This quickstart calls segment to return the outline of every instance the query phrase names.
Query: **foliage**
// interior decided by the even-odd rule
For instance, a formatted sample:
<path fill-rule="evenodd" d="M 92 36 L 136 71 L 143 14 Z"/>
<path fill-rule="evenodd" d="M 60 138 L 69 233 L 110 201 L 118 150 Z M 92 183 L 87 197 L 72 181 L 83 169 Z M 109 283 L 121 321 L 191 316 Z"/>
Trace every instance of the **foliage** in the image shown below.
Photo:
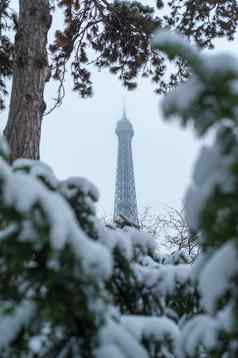
<path fill-rule="evenodd" d="M 215 38 L 224 37 L 233 40 L 237 28 L 238 10 L 237 2 L 233 0 L 225 1 L 169 1 L 165 11 L 163 1 L 157 1 L 157 8 L 144 5 L 138 1 L 117 0 L 113 2 L 106 0 L 86 0 L 80 1 L 56 0 L 50 2 L 52 16 L 55 16 L 54 9 L 60 11 L 64 19 L 64 26 L 56 30 L 54 42 L 49 45 L 50 60 L 48 81 L 51 78 L 59 82 L 58 91 L 55 105 L 52 109 L 61 104 L 65 94 L 64 85 L 65 77 L 70 64 L 71 73 L 73 81 L 73 89 L 83 97 L 92 95 L 91 63 L 100 69 L 107 68 L 121 79 L 122 83 L 130 90 L 136 87 L 139 74 L 145 77 L 150 77 L 154 83 L 156 92 L 164 93 L 180 82 L 188 79 L 187 63 L 176 57 L 173 62 L 174 66 L 167 66 L 166 56 L 161 52 L 155 52 L 150 43 L 150 39 L 155 29 L 162 28 L 168 28 L 182 33 L 186 36 L 195 40 L 200 47 L 213 47 Z M 14 47 L 10 42 L 8 33 L 14 31 L 17 26 L 16 16 L 10 7 L 10 0 L 2 0 L 0 11 L 0 80 L 1 106 L 3 106 L 3 97 L 6 93 L 5 79 L 12 75 L 13 67 L 13 53 Z"/>
<path fill-rule="evenodd" d="M 90 47 L 95 51 L 96 57 L 93 61 L 99 68 L 108 67 L 112 73 L 118 74 L 128 89 L 132 89 L 136 86 L 135 79 L 140 70 L 145 76 L 152 72 L 152 66 L 162 64 L 163 60 L 151 49 L 150 42 L 150 34 L 160 25 L 160 19 L 153 17 L 153 8 L 148 6 L 144 6 L 139 2 L 134 1 L 130 3 L 126 1 L 117 1 L 113 3 L 98 0 L 81 1 L 80 6 L 78 1 L 58 1 L 58 5 L 64 9 L 65 19 L 65 30 L 56 32 L 56 39 L 54 43 L 50 48 L 53 54 L 53 78 L 61 80 L 64 75 L 66 63 L 73 54 L 72 69 L 72 73 L 74 84 L 74 90 L 79 91 L 83 97 L 91 94 L 91 86 L 90 73 L 86 65 L 90 60 L 89 49 Z"/>
<path fill-rule="evenodd" d="M 234 40 L 235 33 L 237 28 L 238 16 L 238 5 L 236 0 L 206 0 L 202 1 L 190 0 L 174 0 L 172 1 L 168 1 L 169 11 L 168 15 L 165 16 L 165 22 L 169 27 L 174 29 L 179 33 L 186 35 L 188 38 L 192 39 L 201 47 L 213 48 L 214 46 L 215 39 L 222 37 L 226 37 L 229 40 Z"/>
<path fill-rule="evenodd" d="M 192 283 L 189 277 L 190 266 L 176 259 L 176 263 L 163 261 L 154 256 L 154 241 L 133 228 L 115 229 L 105 227 L 96 219 L 94 203 L 97 199 L 97 192 L 93 185 L 81 178 L 71 178 L 60 182 L 47 165 L 38 161 L 19 159 L 11 165 L 7 164 L 8 152 L 6 146 L 2 145 L 0 165 L 1 230 L 0 235 L 0 274 L 1 278 L 0 297 L 1 304 L 0 321 L 0 347 L 3 357 L 45 357 L 52 356 L 79 357 L 103 357 L 110 356 L 130 358 L 132 354 L 142 358 L 147 358 L 154 355 L 168 357 L 176 350 L 179 333 L 176 323 L 183 317 L 184 321 L 193 308 L 190 300 L 177 301 L 176 296 L 183 297 L 192 296 Z M 135 336 L 131 327 L 135 322 L 139 330 Z"/>
<path fill-rule="evenodd" d="M 31 341 L 38 338 L 41 349 L 39 356 L 49 354 L 55 356 L 67 345 L 69 353 L 73 349 L 70 342 L 80 334 L 81 340 L 74 343 L 76 347 L 84 352 L 84 357 L 90 354 L 97 330 L 104 323 L 104 315 L 107 305 L 104 282 L 110 271 L 110 259 L 109 255 L 102 246 L 89 240 L 77 225 L 72 212 L 64 199 L 49 187 L 49 183 L 56 183 L 53 175 L 47 166 L 31 161 L 18 161 L 12 170 L 6 162 L 1 159 L 1 216 L 6 225 L 1 233 L 1 246 L 0 250 L 1 262 L 1 314 L 7 314 L 6 318 L 2 318 L 0 325 L 3 337 L 0 343 L 1 348 L 5 349 L 5 356 L 25 356 L 31 349 Z M 4 335 L 9 329 L 8 320 L 13 333 Z M 8 316 L 11 312 L 15 318 L 12 322 Z M 86 338 L 90 333 L 92 340 Z M 11 342 L 10 347 L 6 345 Z"/>
<path fill-rule="evenodd" d="M 195 274 L 201 299 L 201 303 L 204 313 L 195 317 L 185 325 L 182 349 L 184 355 L 190 357 L 198 356 L 204 352 L 213 357 L 237 356 L 238 329 L 237 322 L 237 294 L 238 290 L 237 283 L 238 272 L 237 259 L 237 165 L 238 161 L 237 152 L 237 139 L 238 79 L 237 60 L 228 55 L 205 56 L 193 48 L 181 38 L 172 36 L 166 33 L 161 33 L 154 45 L 165 51 L 172 57 L 178 55 L 185 59 L 189 65 L 193 74 L 191 80 L 180 86 L 165 98 L 163 105 L 164 114 L 168 119 L 176 115 L 184 126 L 192 124 L 195 131 L 199 136 L 204 136 L 211 128 L 216 133 L 213 146 L 203 148 L 196 163 L 192 183 L 185 197 L 185 208 L 187 220 L 191 230 L 201 232 L 200 244 L 203 251 L 195 270 Z"/>
<path fill-rule="evenodd" d="M 144 5 L 140 2 L 117 1 L 113 2 L 94 0 L 80 2 L 76 1 L 59 0 L 57 4 L 65 10 L 65 29 L 57 31 L 55 43 L 50 47 L 53 55 L 53 78 L 59 80 L 61 84 L 64 79 L 67 62 L 72 58 L 71 72 L 74 84 L 74 90 L 78 91 L 82 96 L 92 95 L 92 85 L 88 63 L 93 63 L 101 69 L 106 67 L 120 78 L 125 86 L 129 89 L 134 89 L 137 84 L 138 73 L 151 78 L 155 85 L 157 93 L 164 93 L 174 86 L 188 78 L 187 64 L 176 57 L 173 62 L 174 70 L 168 69 L 165 56 L 160 52 L 155 52 L 150 44 L 150 38 L 156 28 L 170 28 L 194 38 L 200 47 L 211 47 L 214 39 L 223 36 L 233 39 L 236 30 L 238 7 L 234 0 L 220 2 L 202 1 L 200 5 L 197 1 L 170 1 L 166 13 L 163 9 L 163 1 L 157 1 L 157 9 Z M 62 86 L 60 86 L 59 100 L 64 95 Z M 95 55 L 91 55 L 90 47 L 94 50 Z"/>

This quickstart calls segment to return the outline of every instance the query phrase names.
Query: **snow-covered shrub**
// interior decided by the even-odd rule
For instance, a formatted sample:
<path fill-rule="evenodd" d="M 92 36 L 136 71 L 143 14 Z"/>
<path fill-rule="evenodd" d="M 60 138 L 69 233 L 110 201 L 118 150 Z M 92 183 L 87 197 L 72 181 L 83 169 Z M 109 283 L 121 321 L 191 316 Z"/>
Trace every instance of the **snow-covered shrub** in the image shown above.
<path fill-rule="evenodd" d="M 174 306 L 169 304 L 169 297 L 175 297 L 179 289 L 190 285 L 188 265 L 176 261 L 176 270 L 171 261 L 161 263 L 155 256 L 154 240 L 132 228 L 114 229 L 103 226 L 97 219 L 94 205 L 99 195 L 93 185 L 81 178 L 72 178 L 62 181 L 58 180 L 51 169 L 42 162 L 23 159 L 17 160 L 11 165 L 7 162 L 8 154 L 3 151 L 0 161 L 0 216 L 1 220 L 0 241 L 0 303 L 0 345 L 1 357 L 64 357 L 123 358 L 138 357 L 145 358 L 170 357 L 175 354 L 178 344 L 180 333 L 177 325 L 180 315 Z M 132 329 L 134 323 L 136 330 Z"/>
<path fill-rule="evenodd" d="M 97 239 L 98 235 L 96 226 L 97 226 L 96 212 L 95 208 L 95 204 L 98 200 L 99 196 L 98 189 L 84 178 L 72 177 L 60 182 L 59 187 L 59 191 L 65 198 L 73 209 L 79 224 L 84 231 L 92 238 Z"/>
<path fill-rule="evenodd" d="M 107 286 L 112 296 L 113 303 L 119 310 L 123 314 L 162 316 L 167 316 L 177 322 L 181 319 L 191 315 L 195 306 L 197 308 L 193 284 L 191 277 L 191 265 L 188 264 L 184 255 L 178 253 L 165 257 L 161 257 L 156 251 L 156 241 L 149 236 L 130 227 L 126 227 L 118 230 L 107 229 L 101 236 L 105 245 L 111 250 L 113 257 L 113 272 Z"/>
<path fill-rule="evenodd" d="M 96 214 L 94 204 L 98 200 L 99 194 L 96 187 L 94 185 L 84 178 L 76 177 L 71 177 L 66 180 L 58 181 L 51 168 L 43 162 L 25 159 L 18 159 L 13 164 L 14 171 L 29 173 L 33 177 L 37 178 L 51 190 L 56 191 L 64 197 L 72 208 L 79 224 L 84 231 L 92 238 L 97 238 L 96 225 Z"/>
<path fill-rule="evenodd" d="M 187 322 L 182 329 L 182 336 L 180 344 L 180 355 L 191 357 L 203 357 L 203 354 L 213 357 L 238 357 L 238 211 L 238 139 L 237 135 L 238 95 L 238 60 L 230 55 L 219 55 L 207 56 L 193 48 L 184 40 L 179 37 L 163 32 L 157 35 L 154 41 L 154 46 L 166 52 L 170 58 L 180 56 L 189 64 L 192 75 L 189 81 L 179 86 L 163 100 L 163 111 L 167 118 L 175 117 L 180 120 L 183 125 L 192 124 L 196 134 L 203 137 L 212 128 L 215 137 L 213 146 L 203 148 L 196 163 L 191 185 L 187 192 L 185 199 L 185 205 L 187 220 L 192 230 L 201 232 L 200 239 L 202 250 L 202 255 L 192 269 L 193 276 L 197 283 L 197 287 L 200 297 L 201 313 Z"/>
<path fill-rule="evenodd" d="M 86 232 L 78 224 L 74 212 L 65 199 L 56 191 L 57 183 L 48 167 L 39 163 L 31 163 L 27 161 L 14 164 L 12 168 L 5 160 L 0 159 L 0 212 L 5 224 L 0 233 L 0 275 L 1 279 L 0 292 L 1 310 L 0 329 L 1 333 L 0 348 L 4 353 L 6 357 L 19 356 L 25 356 L 37 346 L 43 356 L 48 352 L 52 352 L 52 356 L 56 356 L 62 350 L 62 346 L 75 338 L 76 346 L 85 358 L 95 347 L 96 338 L 99 328 L 104 324 L 108 303 L 105 285 L 111 274 L 112 264 L 110 253 L 103 245 L 90 239 Z"/>

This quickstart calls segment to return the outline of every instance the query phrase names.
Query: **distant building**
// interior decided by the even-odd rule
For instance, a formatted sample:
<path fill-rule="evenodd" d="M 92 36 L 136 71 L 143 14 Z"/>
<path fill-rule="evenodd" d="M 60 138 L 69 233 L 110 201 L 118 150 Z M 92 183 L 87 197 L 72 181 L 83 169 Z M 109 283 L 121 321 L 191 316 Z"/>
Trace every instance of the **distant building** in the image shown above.
<path fill-rule="evenodd" d="M 132 149 L 132 139 L 134 132 L 131 122 L 130 122 L 127 117 L 124 109 L 122 119 L 118 121 L 116 129 L 116 133 L 118 137 L 118 149 L 117 166 L 116 185 L 114 203 L 114 222 L 118 222 L 123 221 L 128 224 L 131 224 L 135 226 L 139 225 L 138 218 L 137 205 L 135 184 L 133 164 Z"/>

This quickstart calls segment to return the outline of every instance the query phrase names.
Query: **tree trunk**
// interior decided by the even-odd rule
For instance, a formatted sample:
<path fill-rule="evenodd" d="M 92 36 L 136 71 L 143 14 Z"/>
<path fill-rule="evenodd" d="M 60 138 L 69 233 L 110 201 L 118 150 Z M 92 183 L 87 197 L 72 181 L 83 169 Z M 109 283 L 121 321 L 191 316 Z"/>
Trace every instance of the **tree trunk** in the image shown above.
<path fill-rule="evenodd" d="M 48 0 L 19 0 L 19 18 L 18 27 L 15 39 L 15 50 L 14 69 L 12 89 L 10 107 L 8 121 L 5 129 L 4 134 L 10 146 L 11 152 L 11 159 L 14 160 L 20 157 L 35 159 L 39 159 L 40 154 L 39 150 L 40 142 L 42 117 L 45 109 L 45 104 L 43 94 L 48 73 L 47 40 L 47 36 L 51 21 L 49 2 Z"/>

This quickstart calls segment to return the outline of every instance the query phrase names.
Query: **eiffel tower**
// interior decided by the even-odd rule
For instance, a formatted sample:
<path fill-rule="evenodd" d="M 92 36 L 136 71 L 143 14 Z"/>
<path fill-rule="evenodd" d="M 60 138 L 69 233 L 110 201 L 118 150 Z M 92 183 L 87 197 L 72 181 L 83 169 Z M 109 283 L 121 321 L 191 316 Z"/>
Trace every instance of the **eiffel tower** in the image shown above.
<path fill-rule="evenodd" d="M 132 149 L 132 138 L 134 134 L 134 131 L 131 123 L 128 119 L 124 107 L 123 112 L 122 119 L 117 122 L 116 133 L 118 137 L 118 150 L 117 165 L 116 184 L 114 202 L 114 222 L 123 221 L 128 224 L 138 227 L 139 223 L 138 220 L 137 205 L 135 184 L 133 164 Z"/>

